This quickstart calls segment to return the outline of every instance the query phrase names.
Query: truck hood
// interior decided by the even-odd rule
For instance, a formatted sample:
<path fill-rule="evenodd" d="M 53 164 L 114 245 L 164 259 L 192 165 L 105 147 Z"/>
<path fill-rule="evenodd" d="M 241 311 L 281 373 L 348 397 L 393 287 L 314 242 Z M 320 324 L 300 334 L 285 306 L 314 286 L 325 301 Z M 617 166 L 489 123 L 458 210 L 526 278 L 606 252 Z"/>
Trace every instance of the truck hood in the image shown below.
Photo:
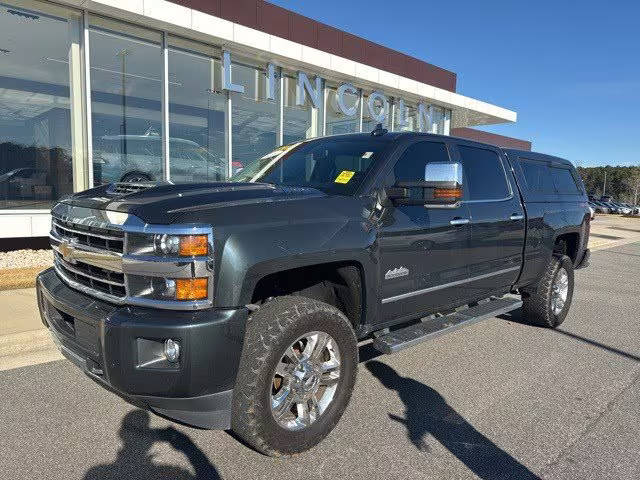
<path fill-rule="evenodd" d="M 248 206 L 326 197 L 324 193 L 314 188 L 279 186 L 262 183 L 220 182 L 216 183 L 182 184 L 175 185 L 167 183 L 155 184 L 113 184 L 100 186 L 74 195 L 62 201 L 67 204 L 94 209 L 115 211 L 132 214 L 148 223 L 161 224 L 169 224 L 184 221 L 193 221 L 204 214 L 209 217 L 211 212 L 222 207 Z"/>

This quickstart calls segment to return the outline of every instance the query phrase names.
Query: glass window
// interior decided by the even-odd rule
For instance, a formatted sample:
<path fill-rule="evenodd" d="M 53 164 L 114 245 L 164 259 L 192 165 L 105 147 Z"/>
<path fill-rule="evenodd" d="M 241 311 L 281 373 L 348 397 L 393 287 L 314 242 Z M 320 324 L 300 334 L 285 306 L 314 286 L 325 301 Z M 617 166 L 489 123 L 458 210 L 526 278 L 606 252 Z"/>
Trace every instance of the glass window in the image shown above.
<path fill-rule="evenodd" d="M 227 178 L 227 163 L 225 157 L 225 103 L 226 95 L 219 91 L 220 72 L 221 65 L 219 60 L 196 52 L 170 47 L 168 55 L 169 90 L 170 179 L 175 182 L 219 181 Z M 161 147 L 157 155 L 162 158 Z"/>
<path fill-rule="evenodd" d="M 433 110 L 432 127 L 429 133 L 444 134 L 444 119 L 445 115 L 444 108 L 433 105 Z"/>
<path fill-rule="evenodd" d="M 401 125 L 402 120 L 400 108 L 399 103 L 396 103 L 396 109 L 395 107 L 396 117 L 394 123 L 394 127 L 395 131 L 419 132 L 417 114 L 417 109 L 416 105 L 410 104 L 405 103 L 406 114 L 406 125 Z"/>
<path fill-rule="evenodd" d="M 391 183 L 398 181 L 423 181 L 425 178 L 425 172 L 426 164 L 432 162 L 448 162 L 450 161 L 447 149 L 444 143 L 423 141 L 415 143 L 409 146 L 398 160 L 395 165 L 393 170 L 394 178 Z"/>
<path fill-rule="evenodd" d="M 370 132 L 374 130 L 376 126 L 380 122 L 373 120 L 369 108 L 369 96 L 365 95 L 363 99 L 363 125 L 362 132 Z M 386 115 L 382 123 L 383 127 L 389 129 L 390 121 L 390 104 L 388 99 L 384 102 L 378 97 L 376 97 L 373 105 L 375 113 L 378 114 L 382 109 Z"/>
<path fill-rule="evenodd" d="M 458 145 L 464 172 L 463 178 L 467 185 L 467 189 L 469 193 L 469 200 L 487 200 L 502 199 L 509 196 L 509 189 L 506 180 L 505 170 L 499 157 L 496 151 L 462 145 Z"/>
<path fill-rule="evenodd" d="M 326 135 L 332 135 L 352 133 L 356 133 L 360 131 L 360 110 L 359 108 L 360 94 L 347 91 L 343 94 L 343 102 L 347 110 L 355 109 L 355 114 L 351 116 L 346 115 L 340 108 L 338 104 L 337 89 L 332 87 L 327 88 L 328 95 L 327 100 L 326 123 Z"/>
<path fill-rule="evenodd" d="M 91 100 L 92 118 L 94 185 L 116 181 L 162 180 L 162 156 L 157 153 L 162 151 L 161 141 L 162 129 L 161 99 L 163 63 L 160 42 L 129 36 L 92 26 L 90 32 Z"/>
<path fill-rule="evenodd" d="M 519 159 L 528 189 L 534 192 L 549 194 L 555 193 L 550 173 L 550 169 L 547 163 L 533 160 Z"/>
<path fill-rule="evenodd" d="M 557 193 L 564 194 L 577 194 L 581 192 L 581 190 L 578 186 L 575 179 L 572 174 L 570 170 L 566 168 L 560 168 L 552 167 L 551 170 L 553 182 Z"/>
<path fill-rule="evenodd" d="M 319 109 L 313 107 L 311 101 L 306 94 L 305 100 L 305 104 L 301 106 L 296 105 L 296 95 L 297 79 L 291 76 L 285 74 L 284 111 L 283 142 L 285 145 L 313 137 L 318 136 L 318 118 L 321 118 Z M 310 80 L 315 79 L 311 75 Z M 315 86 L 313 80 L 311 84 Z"/>
<path fill-rule="evenodd" d="M 0 3 L 0 209 L 48 209 L 54 200 L 73 191 L 70 100 L 69 61 L 72 30 L 67 19 Z"/>
<path fill-rule="evenodd" d="M 388 144 L 388 140 L 373 137 L 369 139 L 356 139 L 344 137 L 340 139 L 320 139 L 280 148 L 247 165 L 244 170 L 232 178 L 233 181 L 246 182 L 263 182 L 296 187 L 309 187 L 318 189 L 331 194 L 352 194 L 362 182 L 371 168 Z"/>
<path fill-rule="evenodd" d="M 232 64 L 232 76 L 233 82 L 244 86 L 245 90 L 244 94 L 232 93 L 232 119 L 233 123 L 232 138 L 233 143 L 232 152 L 233 156 L 232 173 L 239 171 L 249 162 L 259 158 L 273 150 L 277 144 L 278 136 L 279 111 L 277 100 L 266 100 L 266 74 L 265 70 L 238 64 Z M 275 99 L 279 99 L 279 82 L 276 81 Z"/>

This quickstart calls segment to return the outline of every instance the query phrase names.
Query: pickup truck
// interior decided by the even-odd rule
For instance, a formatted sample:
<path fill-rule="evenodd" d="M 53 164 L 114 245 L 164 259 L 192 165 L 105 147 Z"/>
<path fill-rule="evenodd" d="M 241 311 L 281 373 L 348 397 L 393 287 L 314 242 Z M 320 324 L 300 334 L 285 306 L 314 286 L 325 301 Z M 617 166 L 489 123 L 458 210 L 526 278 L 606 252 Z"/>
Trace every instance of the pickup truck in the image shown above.
<path fill-rule="evenodd" d="M 51 242 L 56 264 L 37 278 L 37 296 L 42 319 L 64 355 L 98 383 L 132 403 L 179 422 L 203 428 L 232 429 L 239 438 L 262 453 L 275 456 L 303 452 L 320 442 L 337 424 L 352 394 L 359 360 L 358 342 L 372 340 L 372 346 L 384 353 L 392 353 L 460 327 L 522 307 L 522 320 L 544 327 L 557 327 L 567 316 L 574 288 L 574 269 L 588 265 L 589 211 L 584 186 L 572 165 L 566 160 L 532 152 L 511 150 L 452 137 L 417 133 L 391 133 L 379 126 L 371 133 L 316 138 L 280 148 L 249 164 L 228 181 L 219 183 L 115 183 L 94 188 L 63 199 L 52 210 Z"/>

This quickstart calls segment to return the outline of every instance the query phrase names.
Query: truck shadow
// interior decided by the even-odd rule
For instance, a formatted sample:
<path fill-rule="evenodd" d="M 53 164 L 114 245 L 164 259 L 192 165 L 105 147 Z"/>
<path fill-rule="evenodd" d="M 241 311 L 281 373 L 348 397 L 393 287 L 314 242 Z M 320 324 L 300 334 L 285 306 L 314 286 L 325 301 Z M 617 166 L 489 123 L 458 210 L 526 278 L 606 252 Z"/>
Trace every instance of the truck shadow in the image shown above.
<path fill-rule="evenodd" d="M 451 407 L 437 391 L 422 383 L 408 377 L 401 376 L 391 367 L 374 359 L 365 364 L 366 368 L 388 389 L 396 391 L 405 406 L 405 418 L 390 414 L 390 418 L 406 427 L 408 438 L 420 451 L 429 452 L 430 448 L 425 437 L 430 435 L 447 449 L 476 475 L 483 479 L 539 479 L 539 477 L 477 430 Z"/>
<path fill-rule="evenodd" d="M 565 336 L 589 345 L 597 347 L 601 349 L 640 363 L 640 356 L 619 349 L 571 332 L 560 328 L 555 328 L 550 330 L 552 331 Z M 518 323 L 525 325 L 529 325 L 522 317 L 522 309 L 518 309 L 511 312 L 500 315 L 497 318 Z"/>
<path fill-rule="evenodd" d="M 204 478 L 213 480 L 221 478 L 214 466 L 205 455 L 188 436 L 174 428 L 170 427 L 160 429 L 150 428 L 150 414 L 144 410 L 137 409 L 130 412 L 123 418 L 119 432 L 123 447 L 118 451 L 115 461 L 109 464 L 98 465 L 89 469 L 85 475 L 84 480 L 112 479 L 117 480 L 129 479 L 180 480 L 187 480 Z M 195 475 L 185 468 L 169 465 L 164 465 L 153 462 L 152 446 L 158 442 L 165 442 L 169 444 L 176 450 L 184 454 L 195 471 Z"/>

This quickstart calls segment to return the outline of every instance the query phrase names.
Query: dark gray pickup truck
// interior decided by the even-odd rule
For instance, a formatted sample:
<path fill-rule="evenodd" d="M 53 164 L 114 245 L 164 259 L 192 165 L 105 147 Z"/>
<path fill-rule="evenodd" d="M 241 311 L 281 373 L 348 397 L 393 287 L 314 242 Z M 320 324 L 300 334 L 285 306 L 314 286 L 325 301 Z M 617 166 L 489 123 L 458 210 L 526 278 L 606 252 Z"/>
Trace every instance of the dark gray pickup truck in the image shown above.
<path fill-rule="evenodd" d="M 387 354 L 455 329 L 521 307 L 526 321 L 545 327 L 557 327 L 567 315 L 574 287 L 574 270 L 588 264 L 589 211 L 583 183 L 569 162 L 542 154 L 509 150 L 451 137 L 411 133 L 389 133 L 379 127 L 372 133 L 320 138 L 282 147 L 248 165 L 228 182 L 192 184 L 124 183 L 106 185 L 73 195 L 53 207 L 51 239 L 56 264 L 37 278 L 38 299 L 42 318 L 63 353 L 97 382 L 131 402 L 182 423 L 207 428 L 232 429 L 242 440 L 267 455 L 282 455 L 305 451 L 321 441 L 337 424 L 352 394 L 359 358 L 358 341 L 373 338 L 373 347 Z"/>

